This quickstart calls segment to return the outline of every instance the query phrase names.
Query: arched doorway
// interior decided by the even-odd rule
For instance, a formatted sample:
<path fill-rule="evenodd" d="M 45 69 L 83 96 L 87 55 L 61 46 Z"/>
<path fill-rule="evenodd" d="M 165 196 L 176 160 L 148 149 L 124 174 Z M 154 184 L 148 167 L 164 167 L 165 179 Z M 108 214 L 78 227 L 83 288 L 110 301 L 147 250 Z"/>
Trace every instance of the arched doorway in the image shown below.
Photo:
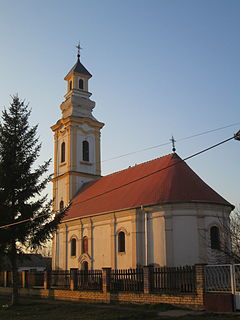
<path fill-rule="evenodd" d="M 82 270 L 87 271 L 88 271 L 88 262 L 86 261 L 85 260 L 82 264 Z"/>

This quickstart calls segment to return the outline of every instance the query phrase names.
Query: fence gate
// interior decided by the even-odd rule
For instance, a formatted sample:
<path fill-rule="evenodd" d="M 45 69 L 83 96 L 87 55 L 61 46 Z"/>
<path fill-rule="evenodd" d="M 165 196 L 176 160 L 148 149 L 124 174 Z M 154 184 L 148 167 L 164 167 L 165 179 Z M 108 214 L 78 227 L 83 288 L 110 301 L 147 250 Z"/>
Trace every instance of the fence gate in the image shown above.
<path fill-rule="evenodd" d="M 232 265 L 228 264 L 222 265 L 207 265 L 205 271 L 205 288 L 206 292 L 219 293 L 231 293 L 234 295 L 234 299 L 235 309 L 240 311 L 240 264 L 236 264 Z"/>

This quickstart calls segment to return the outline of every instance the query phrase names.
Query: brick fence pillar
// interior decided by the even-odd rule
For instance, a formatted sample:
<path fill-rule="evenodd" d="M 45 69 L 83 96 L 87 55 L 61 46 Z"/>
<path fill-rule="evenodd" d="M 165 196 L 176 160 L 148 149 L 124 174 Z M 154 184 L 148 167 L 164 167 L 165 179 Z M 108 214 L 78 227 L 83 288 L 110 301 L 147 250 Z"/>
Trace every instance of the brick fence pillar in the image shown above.
<path fill-rule="evenodd" d="M 44 273 L 44 289 L 50 289 L 51 287 L 51 272 L 50 270 L 46 270 Z"/>
<path fill-rule="evenodd" d="M 196 275 L 196 288 L 199 301 L 202 305 L 204 305 L 204 301 L 205 283 L 205 264 L 197 264 L 195 265 Z"/>
<path fill-rule="evenodd" d="M 21 271 L 21 286 L 22 288 L 26 288 L 27 286 L 27 271 L 25 270 L 23 271 Z"/>
<path fill-rule="evenodd" d="M 111 273 L 111 268 L 102 268 L 102 289 L 103 293 L 106 293 L 110 291 L 110 287 Z"/>
<path fill-rule="evenodd" d="M 151 266 L 144 266 L 143 268 L 143 272 L 144 288 L 144 292 L 145 294 L 149 294 L 151 292 L 153 283 L 153 267 Z"/>
<path fill-rule="evenodd" d="M 71 269 L 70 272 L 70 290 L 72 290 L 72 291 L 77 289 L 77 269 Z"/>
<path fill-rule="evenodd" d="M 3 283 L 4 287 L 7 287 L 8 285 L 8 271 L 4 271 L 3 276 Z"/>

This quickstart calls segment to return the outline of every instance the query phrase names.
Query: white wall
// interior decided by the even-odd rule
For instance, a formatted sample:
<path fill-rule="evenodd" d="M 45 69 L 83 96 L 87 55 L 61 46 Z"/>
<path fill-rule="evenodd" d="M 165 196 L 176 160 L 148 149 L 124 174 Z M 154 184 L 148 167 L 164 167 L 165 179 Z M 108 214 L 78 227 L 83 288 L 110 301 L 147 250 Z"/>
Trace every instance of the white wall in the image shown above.
<path fill-rule="evenodd" d="M 149 230 L 149 264 L 153 264 L 156 266 L 165 266 L 166 264 L 166 253 L 165 232 L 165 219 L 162 212 L 156 212 L 151 214 L 151 217 L 148 222 Z"/>
<path fill-rule="evenodd" d="M 100 222 L 94 223 L 93 234 L 93 269 L 100 269 L 103 267 L 111 267 L 111 231 L 109 221 L 107 221 L 104 223 Z"/>
<path fill-rule="evenodd" d="M 78 129 L 77 134 L 77 155 L 76 153 L 77 159 L 77 171 L 84 172 L 92 174 L 96 174 L 96 166 L 95 147 L 95 135 L 92 133 L 84 133 Z M 86 140 L 89 144 L 89 163 L 85 164 L 83 163 L 82 152 L 82 142 Z"/>
<path fill-rule="evenodd" d="M 133 232 L 132 223 L 133 223 L 131 217 L 122 217 L 117 215 L 119 214 L 116 214 L 116 236 L 115 234 L 116 240 L 116 268 L 119 269 L 127 269 L 132 267 L 133 261 L 132 262 L 133 254 L 133 237 L 132 230 Z M 118 252 L 118 233 L 122 230 L 125 234 L 125 252 Z"/>
<path fill-rule="evenodd" d="M 196 216 L 173 216 L 173 239 L 174 257 L 173 262 L 174 266 L 193 265 L 198 261 L 199 253 L 199 249 L 198 234 Z"/>
<path fill-rule="evenodd" d="M 166 215 L 167 213 L 166 229 L 167 265 L 171 266 L 190 265 L 198 263 L 214 263 L 217 259 L 213 259 L 217 252 L 210 249 L 209 235 L 210 227 L 213 225 L 217 225 L 221 224 L 222 215 L 224 214 L 228 216 L 230 212 L 230 208 L 219 205 L 203 203 L 190 203 L 188 204 L 178 204 L 166 206 Z"/>
<path fill-rule="evenodd" d="M 203 263 L 214 262 L 217 254 L 210 249 L 209 238 L 209 231 L 211 226 L 218 225 L 220 220 L 224 215 L 228 216 L 230 210 L 221 206 L 205 204 L 176 204 L 174 205 L 169 205 L 139 209 L 136 216 L 136 210 L 131 210 L 100 215 L 78 219 L 61 225 L 58 242 L 60 255 L 56 247 L 56 266 L 58 260 L 62 269 L 68 268 L 81 268 L 81 263 L 80 259 L 89 259 L 89 268 L 100 269 L 103 267 L 110 267 L 120 269 L 136 268 L 136 264 L 145 265 L 145 239 L 144 212 L 148 212 L 148 264 L 152 264 L 156 266 L 177 266 L 192 265 L 198 263 Z M 125 231 L 125 252 L 118 252 L 118 232 Z M 77 238 L 77 253 L 76 257 L 70 257 L 70 241 L 73 236 Z M 81 255 L 81 245 L 82 237 L 86 235 L 88 238 L 88 256 Z M 68 247 L 66 251 L 66 242 Z"/>

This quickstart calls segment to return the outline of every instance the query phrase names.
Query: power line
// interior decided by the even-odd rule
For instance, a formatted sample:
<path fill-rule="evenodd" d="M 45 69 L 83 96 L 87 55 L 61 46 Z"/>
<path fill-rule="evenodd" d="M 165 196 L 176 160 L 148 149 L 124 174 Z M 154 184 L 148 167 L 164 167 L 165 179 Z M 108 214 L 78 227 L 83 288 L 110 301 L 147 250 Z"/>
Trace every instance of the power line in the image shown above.
<path fill-rule="evenodd" d="M 146 178 L 157 173 L 162 171 L 179 164 L 194 157 L 212 149 L 229 141 L 233 139 L 236 139 L 236 133 L 235 135 L 218 143 L 214 145 L 204 149 L 194 154 L 184 158 L 163 168 L 154 171 L 146 175 L 119 186 L 106 191 L 84 200 L 68 205 L 70 206 L 74 206 L 88 201 L 109 193 L 136 182 Z M 27 219 L 13 223 L 1 226 L 0 225 L 0 229 L 3 229 L 17 225 L 28 222 L 28 221 L 32 220 L 31 218 Z M 35 218 L 34 220 L 42 217 L 49 214 L 50 213 L 46 213 Z"/>
<path fill-rule="evenodd" d="M 44 216 L 50 215 L 48 214 L 50 213 L 45 213 L 45 214 L 40 215 L 34 219 L 32 218 L 30 218 L 23 220 L 12 223 L 6 225 L 0 226 L 0 229 L 6 228 L 17 225 L 28 222 L 31 220 L 33 221 Z"/>
<path fill-rule="evenodd" d="M 134 151 L 117 156 L 100 161 L 101 163 L 106 162 L 113 160 L 119 159 L 127 156 L 142 152 L 157 148 L 171 144 L 171 142 L 166 142 L 164 143 L 148 147 Z M 236 123 L 224 126 L 213 129 L 208 130 L 203 132 L 192 135 L 178 139 L 175 141 L 178 142 L 186 140 L 200 136 L 204 135 L 221 130 L 238 125 L 240 124 L 240 122 Z"/>
<path fill-rule="evenodd" d="M 24 220 L 18 221 L 14 223 L 12 223 L 2 226 L 0 226 L 0 229 L 5 228 L 6 228 L 17 225 L 28 222 L 28 221 L 38 219 L 36 218 L 40 218 L 46 215 L 49 215 L 49 213 L 45 213 L 45 214 L 40 215 L 34 219 L 30 218 Z"/>
<path fill-rule="evenodd" d="M 204 132 L 196 134 L 183 138 L 177 140 L 177 141 L 181 141 L 185 140 L 199 136 L 200 136 L 210 133 L 221 130 L 231 127 L 236 126 L 240 124 L 240 122 L 236 123 L 228 125 L 214 129 L 208 130 Z"/>
<path fill-rule="evenodd" d="M 80 201 L 77 202 L 73 204 L 71 204 L 72 206 L 80 204 L 88 201 L 94 199 L 103 195 L 119 189 L 126 186 L 141 180 L 146 178 L 157 173 L 165 170 L 171 167 L 181 163 L 194 157 L 212 149 L 216 147 L 233 139 L 235 139 L 235 135 L 231 137 L 216 144 L 212 146 L 202 150 L 194 154 L 183 159 L 179 159 L 179 161 L 169 165 L 165 167 L 152 172 L 146 175 L 139 178 L 133 180 L 127 183 L 123 184 L 119 186 L 106 191 L 98 194 L 87 199 Z"/>
<path fill-rule="evenodd" d="M 6 225 L 0 226 L 0 229 L 6 228 L 17 225 L 24 223 L 25 223 L 31 220 L 34 221 L 45 216 L 48 216 L 49 214 L 49 212 L 42 214 L 34 218 L 30 218 L 23 220 L 12 223 Z M 66 210 L 68 209 L 70 205 L 69 205 L 65 208 L 63 209 Z"/>

